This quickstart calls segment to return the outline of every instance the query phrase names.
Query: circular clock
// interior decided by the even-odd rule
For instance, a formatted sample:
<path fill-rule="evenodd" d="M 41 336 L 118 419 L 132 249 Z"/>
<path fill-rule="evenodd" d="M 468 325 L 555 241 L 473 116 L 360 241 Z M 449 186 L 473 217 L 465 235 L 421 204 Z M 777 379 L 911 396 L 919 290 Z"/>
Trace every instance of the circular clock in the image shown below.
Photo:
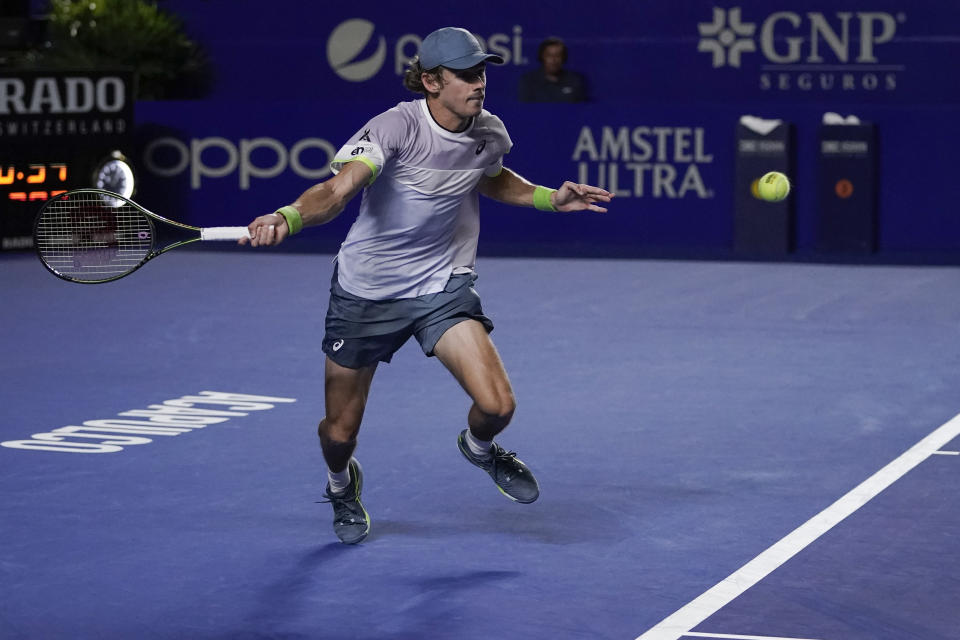
<path fill-rule="evenodd" d="M 123 154 L 115 150 L 107 159 L 100 163 L 94 173 L 94 186 L 129 198 L 134 193 L 135 180 L 132 167 Z"/>

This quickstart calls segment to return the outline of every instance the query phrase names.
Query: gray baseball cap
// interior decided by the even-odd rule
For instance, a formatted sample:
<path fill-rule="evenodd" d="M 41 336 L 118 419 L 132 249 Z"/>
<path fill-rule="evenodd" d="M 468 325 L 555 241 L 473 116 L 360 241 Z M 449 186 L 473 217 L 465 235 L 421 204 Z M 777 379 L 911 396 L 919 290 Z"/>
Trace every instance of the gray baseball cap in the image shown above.
<path fill-rule="evenodd" d="M 427 70 L 442 66 L 452 69 L 467 69 L 485 61 L 501 64 L 505 61 L 497 55 L 484 52 L 481 47 L 479 41 L 468 31 L 462 28 L 452 27 L 444 27 L 431 33 L 423 40 L 420 50 L 419 58 L 422 67 Z"/>

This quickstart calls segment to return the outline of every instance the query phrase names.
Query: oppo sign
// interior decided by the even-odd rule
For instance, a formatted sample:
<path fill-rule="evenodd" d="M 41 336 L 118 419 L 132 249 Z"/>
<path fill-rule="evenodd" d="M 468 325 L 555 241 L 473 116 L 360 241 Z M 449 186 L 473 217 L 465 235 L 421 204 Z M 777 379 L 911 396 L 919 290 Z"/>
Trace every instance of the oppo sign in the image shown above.
<path fill-rule="evenodd" d="M 317 180 L 327 177 L 331 172 L 330 165 L 337 151 L 332 144 L 322 138 L 303 138 L 288 148 L 276 138 L 262 137 L 240 139 L 238 143 L 222 137 L 193 138 L 188 144 L 174 137 L 164 137 L 153 140 L 146 146 L 143 157 L 144 165 L 153 174 L 162 177 L 173 177 L 186 171 L 190 172 L 190 184 L 192 189 L 199 189 L 203 178 L 223 178 L 237 172 L 240 190 L 249 190 L 251 178 L 269 179 L 277 176 L 289 167 L 298 175 L 306 179 Z M 317 149 L 322 153 L 323 159 L 320 163 L 315 158 Z M 303 160 L 305 154 L 311 157 L 310 166 Z M 259 164 L 254 162 L 254 154 L 261 160 Z"/>

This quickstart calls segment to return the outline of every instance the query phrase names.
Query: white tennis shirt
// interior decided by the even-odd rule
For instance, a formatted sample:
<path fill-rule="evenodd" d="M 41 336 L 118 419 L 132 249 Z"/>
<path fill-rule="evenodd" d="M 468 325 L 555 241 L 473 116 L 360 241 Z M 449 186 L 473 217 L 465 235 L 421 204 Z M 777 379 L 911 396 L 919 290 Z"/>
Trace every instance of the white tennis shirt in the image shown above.
<path fill-rule="evenodd" d="M 501 120 L 484 109 L 463 132 L 453 133 L 442 128 L 433 119 L 424 99 L 401 103 L 367 122 L 337 153 L 331 167 L 336 174 L 347 162 L 362 161 L 370 167 L 374 175 L 364 190 L 359 213 L 337 255 L 339 284 L 351 294 L 373 300 L 408 298 L 442 291 L 451 274 L 473 271 L 479 231 L 478 183 L 484 175 L 494 177 L 502 171 L 502 160 L 513 144 Z"/>

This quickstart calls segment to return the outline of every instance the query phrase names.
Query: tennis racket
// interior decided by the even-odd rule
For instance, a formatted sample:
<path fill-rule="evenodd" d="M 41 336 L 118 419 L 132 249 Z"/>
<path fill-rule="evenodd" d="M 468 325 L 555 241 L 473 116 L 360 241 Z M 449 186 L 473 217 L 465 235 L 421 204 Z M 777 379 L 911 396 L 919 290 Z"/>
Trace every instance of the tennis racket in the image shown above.
<path fill-rule="evenodd" d="M 247 227 L 222 227 L 200 228 L 166 219 L 120 195 L 99 189 L 79 189 L 66 192 L 48 200 L 40 210 L 35 220 L 33 236 L 35 248 L 41 261 L 49 271 L 58 277 L 71 282 L 94 284 L 108 282 L 127 276 L 155 257 L 172 249 L 198 241 L 235 240 L 249 236 Z"/>

